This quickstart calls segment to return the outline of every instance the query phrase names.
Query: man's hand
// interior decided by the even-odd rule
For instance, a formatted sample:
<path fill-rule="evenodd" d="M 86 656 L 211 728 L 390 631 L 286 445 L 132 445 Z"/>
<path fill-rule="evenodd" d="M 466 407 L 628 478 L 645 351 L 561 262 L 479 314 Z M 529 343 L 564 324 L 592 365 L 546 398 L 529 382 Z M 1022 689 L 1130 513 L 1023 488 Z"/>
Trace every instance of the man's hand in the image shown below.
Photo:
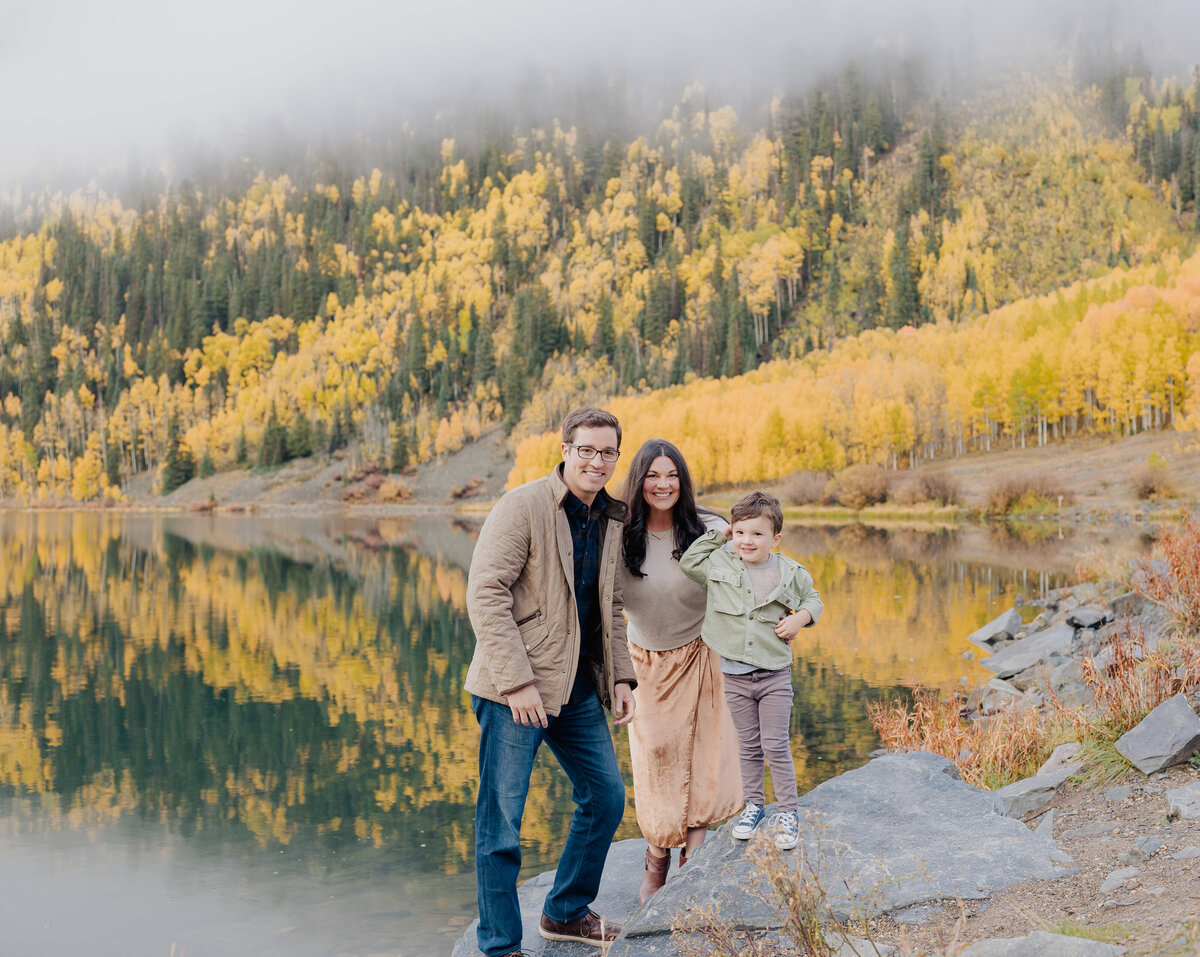
<path fill-rule="evenodd" d="M 632 689 L 627 683 L 617 683 L 614 688 L 612 711 L 614 718 L 614 725 L 618 726 L 628 724 L 633 718 L 636 705 Z"/>
<path fill-rule="evenodd" d="M 790 645 L 801 629 L 809 624 L 812 620 L 811 614 L 804 608 L 795 613 L 787 615 L 780 619 L 775 628 L 775 632 L 785 643 Z"/>
<path fill-rule="evenodd" d="M 514 722 L 529 727 L 548 728 L 548 719 L 544 707 L 542 698 L 535 684 L 531 684 L 507 695 L 507 702 L 513 715 Z"/>

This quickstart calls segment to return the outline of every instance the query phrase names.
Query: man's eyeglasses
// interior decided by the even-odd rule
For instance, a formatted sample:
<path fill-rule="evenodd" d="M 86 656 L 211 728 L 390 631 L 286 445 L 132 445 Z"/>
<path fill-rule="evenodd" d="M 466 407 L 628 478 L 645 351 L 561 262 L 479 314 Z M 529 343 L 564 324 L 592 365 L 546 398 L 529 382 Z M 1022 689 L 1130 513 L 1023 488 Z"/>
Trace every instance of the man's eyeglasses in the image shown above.
<path fill-rule="evenodd" d="M 593 460 L 598 454 L 604 463 L 611 464 L 615 463 L 618 459 L 620 454 L 620 450 L 611 448 L 602 450 L 587 446 L 582 446 L 571 443 L 564 443 L 569 447 L 574 449 L 580 458 L 587 460 Z"/>

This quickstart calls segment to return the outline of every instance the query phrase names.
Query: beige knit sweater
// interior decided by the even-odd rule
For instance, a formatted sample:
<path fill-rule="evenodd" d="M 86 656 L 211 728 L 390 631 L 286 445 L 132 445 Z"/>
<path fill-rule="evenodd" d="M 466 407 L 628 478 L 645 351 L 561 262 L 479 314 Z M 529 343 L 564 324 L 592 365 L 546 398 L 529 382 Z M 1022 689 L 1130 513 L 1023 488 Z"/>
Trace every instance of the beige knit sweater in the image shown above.
<path fill-rule="evenodd" d="M 704 588 L 686 577 L 671 554 L 674 548 L 674 530 L 662 532 L 647 532 L 647 548 L 642 570 L 646 577 L 638 579 L 622 566 L 621 582 L 627 619 L 627 637 L 633 643 L 649 651 L 668 651 L 685 645 L 699 637 L 706 606 L 706 593 Z M 718 516 L 703 515 L 707 527 L 723 529 L 727 523 Z"/>

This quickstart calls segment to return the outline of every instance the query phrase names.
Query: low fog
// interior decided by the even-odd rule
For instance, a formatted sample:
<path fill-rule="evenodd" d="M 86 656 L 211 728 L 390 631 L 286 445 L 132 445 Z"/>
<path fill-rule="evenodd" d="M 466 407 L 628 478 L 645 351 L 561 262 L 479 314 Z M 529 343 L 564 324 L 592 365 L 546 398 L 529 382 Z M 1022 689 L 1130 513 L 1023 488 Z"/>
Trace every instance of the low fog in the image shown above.
<path fill-rule="evenodd" d="M 574 124 L 593 121 L 571 108 L 601 91 L 627 115 L 659 116 L 691 84 L 702 84 L 712 103 L 760 103 L 778 89 L 799 90 L 851 59 L 868 71 L 873 63 L 911 58 L 947 88 L 967 87 L 978 78 L 1014 68 L 1065 69 L 1082 53 L 1141 59 L 1159 72 L 1183 76 L 1200 58 L 1200 4 L 1173 0 L 1149 7 L 1105 0 L 1019 0 L 998 6 L 965 0 L 745 0 L 735 3 L 623 0 L 593 5 L 544 0 L 425 2 L 217 0 L 189 5 L 133 0 L 105 3 L 8 1 L 0 18 L 0 89 L 5 90 L 0 157 L 0 191 L 77 186 L 133 168 L 171 179 L 200 164 L 257 157 L 266 144 L 352 144 L 355 136 L 465 130 L 485 114 L 527 121 L 559 116 Z"/>

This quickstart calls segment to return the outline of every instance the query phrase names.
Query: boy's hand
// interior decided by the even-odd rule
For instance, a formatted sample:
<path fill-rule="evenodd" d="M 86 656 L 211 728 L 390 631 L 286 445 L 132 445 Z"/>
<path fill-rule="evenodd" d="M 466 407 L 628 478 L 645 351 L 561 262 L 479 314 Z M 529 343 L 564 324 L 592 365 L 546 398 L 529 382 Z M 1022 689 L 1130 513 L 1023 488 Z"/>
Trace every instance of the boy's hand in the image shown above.
<path fill-rule="evenodd" d="M 799 611 L 782 617 L 775 627 L 775 632 L 785 643 L 790 645 L 802 628 L 809 624 L 813 620 L 811 615 L 805 608 Z"/>

